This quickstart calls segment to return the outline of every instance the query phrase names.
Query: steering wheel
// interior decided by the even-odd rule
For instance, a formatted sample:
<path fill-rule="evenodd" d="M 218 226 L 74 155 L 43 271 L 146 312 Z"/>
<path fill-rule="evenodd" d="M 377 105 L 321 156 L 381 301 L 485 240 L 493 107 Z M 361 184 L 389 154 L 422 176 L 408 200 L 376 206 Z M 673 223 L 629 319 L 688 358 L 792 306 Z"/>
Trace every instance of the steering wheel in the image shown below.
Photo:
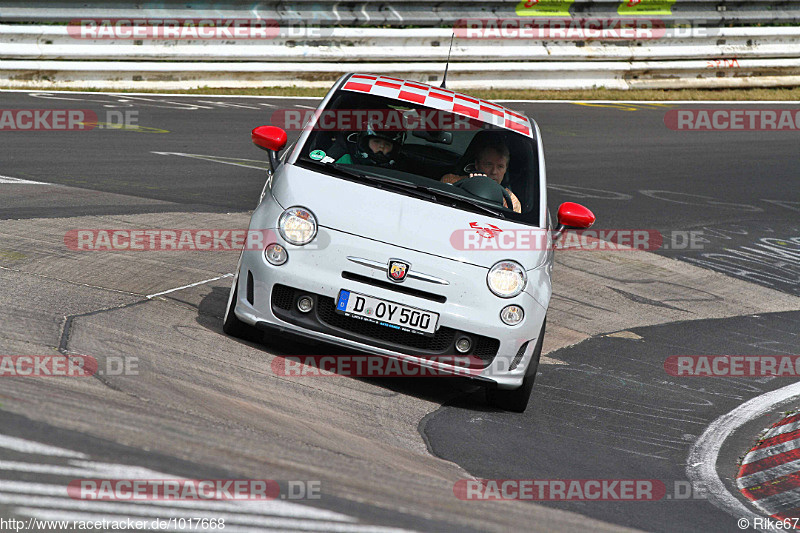
<path fill-rule="evenodd" d="M 503 200 L 505 200 L 505 204 L 507 208 L 513 210 L 513 202 L 510 194 L 506 189 L 483 173 L 473 173 L 472 175 L 457 182 L 454 185 L 476 197 L 503 205 Z"/>
<path fill-rule="evenodd" d="M 506 188 L 501 185 L 497 184 L 501 187 L 502 191 L 502 194 L 505 202 L 505 206 L 510 210 L 514 211 L 513 205 L 513 201 L 511 196 L 509 192 Z"/>

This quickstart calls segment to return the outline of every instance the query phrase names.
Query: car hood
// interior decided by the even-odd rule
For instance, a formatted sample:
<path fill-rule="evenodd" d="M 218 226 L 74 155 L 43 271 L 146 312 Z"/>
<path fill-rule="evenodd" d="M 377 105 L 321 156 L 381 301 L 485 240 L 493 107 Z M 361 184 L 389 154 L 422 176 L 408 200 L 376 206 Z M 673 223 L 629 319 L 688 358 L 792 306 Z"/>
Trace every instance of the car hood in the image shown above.
<path fill-rule="evenodd" d="M 272 194 L 282 207 L 301 206 L 313 211 L 320 227 L 349 233 L 396 246 L 487 268 L 501 260 L 516 260 L 528 271 L 544 263 L 547 253 L 545 230 L 447 206 L 312 171 L 293 165 L 282 165 L 272 184 Z M 487 238 L 487 232 L 476 228 L 490 228 L 493 237 Z"/>

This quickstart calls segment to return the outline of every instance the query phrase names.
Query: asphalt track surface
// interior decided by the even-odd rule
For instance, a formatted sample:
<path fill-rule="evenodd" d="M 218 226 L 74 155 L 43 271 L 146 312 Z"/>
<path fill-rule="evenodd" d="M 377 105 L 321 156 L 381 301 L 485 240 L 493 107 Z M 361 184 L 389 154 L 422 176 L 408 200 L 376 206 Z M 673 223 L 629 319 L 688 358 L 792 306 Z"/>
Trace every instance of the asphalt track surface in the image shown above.
<path fill-rule="evenodd" d="M 130 223 L 154 227 L 192 227 L 200 221 L 223 223 L 232 212 L 245 224 L 263 186 L 263 153 L 252 146 L 248 133 L 279 109 L 315 108 L 316 99 L 237 98 L 0 92 L 2 109 L 90 109 L 111 121 L 128 110 L 140 127 L 100 128 L 83 132 L 0 132 L 0 175 L 53 185 L 0 184 L 0 274 L 2 278 L 0 354 L 42 353 L 137 354 L 146 370 L 160 373 L 158 379 L 104 378 L 96 390 L 14 378 L 3 384 L 0 434 L 81 451 L 93 461 L 137 465 L 176 476 L 222 478 L 323 479 L 323 499 L 299 502 L 304 506 L 341 513 L 328 521 L 298 512 L 298 522 L 274 528 L 308 530 L 315 519 L 324 531 L 331 523 L 437 531 L 505 528 L 676 531 L 736 531 L 738 520 L 702 497 L 680 498 L 675 487 L 687 482 L 686 461 L 691 445 L 711 422 L 748 400 L 797 380 L 786 378 L 675 378 L 664 372 L 663 361 L 671 355 L 732 354 L 798 354 L 800 323 L 800 198 L 797 132 L 684 132 L 665 128 L 664 113 L 671 108 L 796 108 L 788 105 L 509 103 L 537 120 L 543 132 L 552 209 L 565 200 L 581 201 L 596 213 L 598 229 L 651 229 L 670 237 L 696 231 L 703 249 L 659 249 L 620 260 L 562 256 L 564 278 L 557 277 L 547 337 L 556 341 L 540 371 L 528 411 L 521 416 L 487 409 L 471 383 L 342 379 L 311 391 L 279 390 L 284 399 L 271 399 L 269 387 L 251 377 L 222 381 L 231 356 L 242 376 L 276 351 L 267 344 L 229 339 L 219 332 L 229 278 L 144 301 L 140 297 L 233 272 L 236 256 L 201 258 L 197 266 L 182 258 L 133 257 L 118 266 L 113 257 L 72 256 L 58 246 L 66 229 Z M 659 479 L 673 498 L 652 502 L 459 502 L 443 492 L 460 472 L 460 478 L 567 479 Z M 736 460 L 791 401 L 742 426 L 724 442 L 716 472 L 733 495 Z M 1 516 L 38 516 L 14 503 L 2 480 L 63 484 L 63 479 L 29 469 L 0 469 Z M 399 455 L 394 465 L 368 446 L 386 437 L 378 425 L 393 428 L 389 436 L 418 455 Z M 0 448 L 0 461 L 53 463 L 53 458 Z M 357 408 L 366 396 L 384 411 L 377 423 Z M 349 427 L 358 436 L 325 434 L 324 418 Z M 365 450 L 321 450 L 338 438 Z M 244 453 L 241 447 L 262 438 L 265 453 Z M 337 394 L 354 406 L 328 413 Z M 203 443 L 195 440 L 228 432 L 237 438 Z M 437 481 L 409 484 L 430 469 Z M 360 480 L 338 461 L 362 467 Z M 250 402 L 269 402 L 265 411 L 250 411 Z M 180 342 L 204 353 L 181 354 Z M 158 423 L 157 403 L 164 402 L 163 423 Z M 191 379 L 180 376 L 182 363 Z"/>

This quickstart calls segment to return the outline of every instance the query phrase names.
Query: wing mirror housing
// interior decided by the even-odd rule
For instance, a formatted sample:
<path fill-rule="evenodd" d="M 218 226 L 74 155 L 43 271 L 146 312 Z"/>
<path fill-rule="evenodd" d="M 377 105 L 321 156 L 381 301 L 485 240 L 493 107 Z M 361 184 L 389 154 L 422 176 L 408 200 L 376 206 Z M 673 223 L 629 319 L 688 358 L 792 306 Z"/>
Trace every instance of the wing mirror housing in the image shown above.
<path fill-rule="evenodd" d="M 254 144 L 265 150 L 278 152 L 285 147 L 287 140 L 287 133 L 282 129 L 275 126 L 260 126 L 253 129 L 251 133 L 251 137 Z"/>
<path fill-rule="evenodd" d="M 593 225 L 596 219 L 592 211 L 580 204 L 572 202 L 565 202 L 560 205 L 558 210 L 557 217 L 558 225 L 555 231 L 554 240 L 558 240 L 566 229 L 587 229 Z"/>
<path fill-rule="evenodd" d="M 284 148 L 287 142 L 287 133 L 282 129 L 278 127 L 265 125 L 254 128 L 251 133 L 251 138 L 253 143 L 260 148 L 268 152 L 272 171 L 276 169 L 279 163 L 277 157 L 277 153 Z"/>

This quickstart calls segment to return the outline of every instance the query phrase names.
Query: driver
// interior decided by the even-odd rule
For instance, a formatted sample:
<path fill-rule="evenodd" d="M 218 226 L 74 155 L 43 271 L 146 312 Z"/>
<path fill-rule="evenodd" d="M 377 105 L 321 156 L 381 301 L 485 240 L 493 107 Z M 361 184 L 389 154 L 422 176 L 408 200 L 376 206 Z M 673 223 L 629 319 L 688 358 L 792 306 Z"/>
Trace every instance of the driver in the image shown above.
<path fill-rule="evenodd" d="M 339 158 L 335 163 L 350 164 L 359 164 L 383 167 L 390 167 L 396 164 L 405 139 L 405 131 L 390 130 L 378 121 L 373 120 L 367 123 L 362 131 L 358 132 L 353 150 Z"/>
<path fill-rule="evenodd" d="M 508 149 L 503 143 L 498 142 L 486 144 L 479 149 L 474 163 L 475 171 L 470 173 L 469 176 L 461 176 L 454 174 L 446 174 L 440 180 L 445 183 L 455 183 L 463 179 L 483 174 L 487 176 L 499 184 L 501 184 L 505 176 L 510 158 L 510 154 Z M 517 213 L 521 213 L 521 204 L 517 197 L 509 188 L 505 188 L 511 198 L 513 211 Z M 503 205 L 507 207 L 505 199 Z"/>

